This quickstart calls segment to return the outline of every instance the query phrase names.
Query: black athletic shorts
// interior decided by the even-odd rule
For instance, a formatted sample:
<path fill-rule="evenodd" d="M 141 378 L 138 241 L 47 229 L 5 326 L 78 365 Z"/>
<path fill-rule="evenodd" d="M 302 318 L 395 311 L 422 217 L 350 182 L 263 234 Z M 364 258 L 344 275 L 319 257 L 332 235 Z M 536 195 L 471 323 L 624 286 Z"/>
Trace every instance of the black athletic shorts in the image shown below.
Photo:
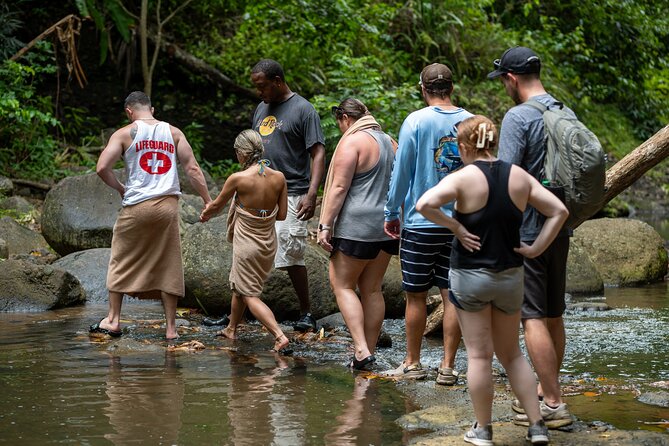
<path fill-rule="evenodd" d="M 558 236 L 542 255 L 533 259 L 525 258 L 524 263 L 524 296 L 521 314 L 522 319 L 545 318 L 553 318 L 562 316 L 566 308 L 565 299 L 566 267 L 569 245 L 569 236 Z"/>
<path fill-rule="evenodd" d="M 399 240 L 392 240 L 369 242 L 359 241 L 341 238 L 332 238 L 331 243 L 333 250 L 331 254 L 331 258 L 334 255 L 336 251 L 340 251 L 349 256 L 358 259 L 367 260 L 371 260 L 376 258 L 381 250 L 391 255 L 397 255 L 399 252 Z"/>

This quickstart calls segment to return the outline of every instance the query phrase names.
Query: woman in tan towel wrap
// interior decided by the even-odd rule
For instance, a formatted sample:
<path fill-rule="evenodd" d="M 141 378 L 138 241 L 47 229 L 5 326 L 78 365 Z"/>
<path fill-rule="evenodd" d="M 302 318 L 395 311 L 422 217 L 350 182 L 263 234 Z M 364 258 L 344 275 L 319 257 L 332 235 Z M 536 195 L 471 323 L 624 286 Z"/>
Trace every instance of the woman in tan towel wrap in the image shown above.
<path fill-rule="evenodd" d="M 394 156 L 397 145 L 381 128 L 362 102 L 350 97 L 332 109 L 340 129 L 344 133 L 334 152 L 327 176 L 318 232 L 318 244 L 331 254 L 329 274 L 331 285 L 339 307 L 353 339 L 355 352 L 349 363 L 350 368 L 362 369 L 375 361 L 374 352 L 381 329 L 385 312 L 385 304 L 381 289 L 384 275 L 391 256 L 398 253 L 399 241 L 391 239 L 383 230 L 384 208 Z M 360 292 L 360 299 L 356 293 L 356 287 Z"/>
<path fill-rule="evenodd" d="M 233 292 L 229 325 L 217 334 L 235 340 L 237 327 L 247 306 L 255 318 L 262 323 L 275 338 L 273 351 L 283 352 L 289 342 L 277 323 L 273 312 L 260 298 L 264 284 L 272 268 L 277 246 L 275 230 L 275 220 L 285 220 L 287 212 L 287 188 L 285 179 L 283 174 L 268 167 L 269 161 L 261 158 L 264 150 L 260 136 L 256 131 L 249 129 L 240 133 L 234 143 L 236 154 L 243 170 L 230 176 L 226 181 L 220 194 L 201 212 L 200 220 L 205 222 L 222 210 L 225 205 L 232 199 L 228 217 L 227 240 L 233 244 L 233 257 L 229 280 Z"/>

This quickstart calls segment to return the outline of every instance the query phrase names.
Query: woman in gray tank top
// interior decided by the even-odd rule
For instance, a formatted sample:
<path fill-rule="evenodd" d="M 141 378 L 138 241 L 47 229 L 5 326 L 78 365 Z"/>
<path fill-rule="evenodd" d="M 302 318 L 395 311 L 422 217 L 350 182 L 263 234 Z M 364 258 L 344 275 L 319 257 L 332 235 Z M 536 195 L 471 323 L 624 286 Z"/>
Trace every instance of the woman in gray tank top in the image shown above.
<path fill-rule="evenodd" d="M 356 99 L 348 98 L 332 109 L 340 129 L 344 133 L 335 150 L 328 171 L 319 224 L 318 243 L 322 248 L 331 253 L 329 271 L 330 284 L 336 297 L 337 303 L 352 336 L 355 352 L 349 363 L 350 368 L 363 369 L 375 361 L 374 352 L 381 328 L 385 312 L 385 304 L 381 289 L 384 274 L 392 254 L 398 254 L 399 242 L 388 237 L 383 231 L 384 207 L 397 143 L 383 132 L 364 104 Z M 356 293 L 356 288 L 360 289 L 360 299 Z"/>

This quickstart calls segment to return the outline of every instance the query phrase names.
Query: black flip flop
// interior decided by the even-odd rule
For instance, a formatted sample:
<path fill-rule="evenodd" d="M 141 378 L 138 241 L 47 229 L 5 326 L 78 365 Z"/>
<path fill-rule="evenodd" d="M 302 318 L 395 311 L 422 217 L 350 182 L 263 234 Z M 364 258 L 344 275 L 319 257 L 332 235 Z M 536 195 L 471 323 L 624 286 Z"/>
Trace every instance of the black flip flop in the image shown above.
<path fill-rule="evenodd" d="M 376 358 L 375 359 L 374 355 L 369 355 L 369 356 L 361 360 L 357 360 L 354 355 L 351 362 L 351 368 L 355 369 L 356 370 L 364 370 L 366 366 L 374 362 L 375 362 Z"/>
<path fill-rule="evenodd" d="M 99 333 L 108 335 L 112 337 L 119 337 L 123 334 L 122 331 L 115 331 L 107 329 L 102 328 L 100 325 L 101 321 L 97 323 L 89 326 L 89 332 L 92 333 Z"/>

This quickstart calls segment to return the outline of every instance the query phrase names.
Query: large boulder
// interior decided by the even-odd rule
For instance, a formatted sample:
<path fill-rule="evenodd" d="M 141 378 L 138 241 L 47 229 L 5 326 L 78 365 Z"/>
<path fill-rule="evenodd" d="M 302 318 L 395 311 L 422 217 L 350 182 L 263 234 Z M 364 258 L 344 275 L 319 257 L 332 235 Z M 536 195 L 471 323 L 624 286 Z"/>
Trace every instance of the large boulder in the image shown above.
<path fill-rule="evenodd" d="M 49 246 L 43 236 L 19 224 L 13 219 L 9 217 L 0 218 L 0 237 L 5 241 L 6 247 L 6 253 L 8 257 L 13 255 L 22 254 L 28 254 L 33 251 L 39 251 L 43 249 L 48 249 Z"/>
<path fill-rule="evenodd" d="M 22 197 L 18 196 L 12 196 L 0 200 L 0 209 L 12 210 L 19 214 L 26 214 L 35 211 L 35 208 L 29 201 Z"/>
<path fill-rule="evenodd" d="M 403 318 L 405 313 L 406 301 L 405 293 L 402 287 L 402 277 L 399 256 L 393 256 L 385 273 L 382 288 L 386 309 L 385 307 L 386 318 Z"/>
<path fill-rule="evenodd" d="M 182 253 L 183 257 L 186 291 L 186 297 L 180 300 L 180 306 L 203 308 L 207 313 L 216 314 L 229 311 L 231 299 L 231 294 L 228 282 L 228 275 L 231 267 L 232 245 L 225 241 L 226 227 L 226 215 L 224 211 L 222 216 L 216 217 L 203 224 L 198 224 L 188 227 L 182 238 Z"/>
<path fill-rule="evenodd" d="M 8 196 L 12 195 L 14 187 L 13 183 L 9 178 L 2 176 L 0 176 L 0 195 L 7 196 Z"/>
<path fill-rule="evenodd" d="M 179 304 L 184 306 L 203 307 L 210 313 L 215 314 L 230 311 L 231 293 L 228 281 L 232 258 L 232 245 L 225 240 L 226 228 L 226 210 L 221 216 L 211 219 L 208 223 L 192 225 L 188 228 L 182 242 L 183 256 L 186 285 L 186 296 Z M 309 283 L 312 312 L 317 319 L 337 311 L 335 299 L 330 289 L 328 277 L 328 259 L 325 252 L 315 245 L 308 243 L 305 262 L 309 273 Z M 299 315 L 299 304 L 288 275 L 285 271 L 273 270 L 265 286 L 262 299 L 272 309 L 279 320 L 294 319 Z"/>
<path fill-rule="evenodd" d="M 668 257 L 662 237 L 649 225 L 637 220 L 604 218 L 586 221 L 574 231 L 574 242 L 582 245 L 584 250 L 590 255 L 606 286 L 630 286 L 662 280 L 667 273 L 667 263 Z"/>
<path fill-rule="evenodd" d="M 108 299 L 108 292 L 106 288 L 106 279 L 111 250 L 110 248 L 96 248 L 72 253 L 55 261 L 53 266 L 64 270 L 76 277 L 80 283 L 85 293 L 86 301 L 96 303 L 105 303 Z"/>
<path fill-rule="evenodd" d="M 182 193 L 186 194 L 199 196 L 196 190 L 192 186 L 181 164 L 178 164 L 178 172 Z M 211 176 L 206 170 L 202 169 L 206 184 L 210 194 L 212 198 L 216 198 L 219 192 L 219 188 Z"/>
<path fill-rule="evenodd" d="M 121 199 L 118 193 L 107 185 L 95 174 L 88 174 L 63 179 L 49 191 L 44 202 L 42 214 L 42 233 L 54 250 L 62 255 L 89 249 L 110 247 L 114 225 L 121 206 Z M 184 233 L 186 224 L 196 223 L 199 219 L 199 213 L 203 206 L 200 196 L 183 195 L 180 205 L 180 212 L 183 224 L 181 229 Z M 121 182 L 125 181 L 124 171 L 119 169 L 114 172 Z M 186 177 L 179 179 L 182 186 L 190 183 Z M 211 191 L 218 192 L 217 187 L 212 180 Z"/>
<path fill-rule="evenodd" d="M 580 238 L 571 238 L 570 243 L 567 265 L 566 292 L 573 294 L 589 295 L 602 294 L 604 287 L 602 277 L 592 259 L 583 244 Z"/>
<path fill-rule="evenodd" d="M 53 187 L 46 196 L 43 206 L 42 215 L 42 233 L 53 249 L 61 255 L 65 255 L 78 251 L 95 248 L 109 247 L 111 243 L 112 231 L 118 212 L 121 207 L 121 199 L 119 193 L 109 187 L 94 173 L 80 176 L 65 178 Z"/>
<path fill-rule="evenodd" d="M 186 296 L 179 305 L 205 308 L 208 313 L 217 314 L 229 311 L 231 299 L 228 277 L 231 265 L 232 245 L 225 240 L 227 208 L 217 217 L 204 224 L 197 224 L 188 227 L 182 239 L 182 244 L 186 290 Z M 329 254 L 311 241 L 307 245 L 305 261 L 309 276 L 309 286 L 312 312 L 317 319 L 338 312 L 336 300 L 331 290 L 328 276 Z M 272 309 L 278 320 L 295 320 L 299 314 L 299 303 L 287 272 L 280 270 L 273 270 L 265 285 L 262 299 Z M 404 317 L 404 293 L 401 287 L 401 274 L 398 260 L 394 256 L 384 278 L 383 292 L 386 303 L 386 317 Z"/>
<path fill-rule="evenodd" d="M 85 299 L 85 293 L 78 280 L 66 271 L 49 265 L 35 265 L 31 263 L 17 260 L 5 260 L 0 269 L 0 311 L 44 311 L 83 303 Z"/>

